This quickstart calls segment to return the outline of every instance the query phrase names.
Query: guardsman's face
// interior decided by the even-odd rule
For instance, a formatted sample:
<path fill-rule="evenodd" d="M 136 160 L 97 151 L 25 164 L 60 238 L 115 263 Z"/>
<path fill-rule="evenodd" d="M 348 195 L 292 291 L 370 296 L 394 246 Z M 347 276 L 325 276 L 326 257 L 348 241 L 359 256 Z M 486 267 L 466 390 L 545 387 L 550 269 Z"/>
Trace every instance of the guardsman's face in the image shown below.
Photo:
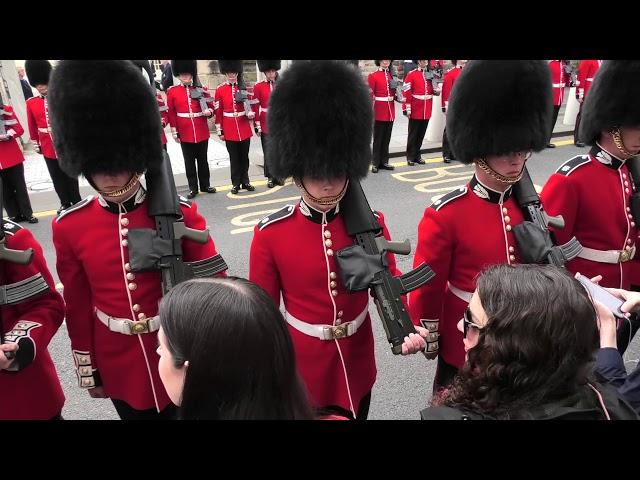
<path fill-rule="evenodd" d="M 271 70 L 267 70 L 264 72 L 267 79 L 267 80 L 272 81 L 274 81 L 277 74 L 277 71 L 272 69 Z"/>
<path fill-rule="evenodd" d="M 336 178 L 326 179 L 319 179 L 306 176 L 303 179 L 304 188 L 314 197 L 320 199 L 327 197 L 333 197 L 339 194 L 344 187 L 346 181 L 346 177 L 344 175 Z"/>
<path fill-rule="evenodd" d="M 634 155 L 640 154 L 640 126 L 636 126 L 634 127 L 622 127 L 620 129 L 623 142 L 627 150 Z"/>
<path fill-rule="evenodd" d="M 383 68 L 388 68 L 391 63 L 391 60 L 381 60 L 380 62 L 380 66 Z"/>
<path fill-rule="evenodd" d="M 36 88 L 40 95 L 46 95 L 48 92 L 48 85 L 42 84 L 37 84 L 35 88 Z"/>
<path fill-rule="evenodd" d="M 226 73 L 227 80 L 231 83 L 236 83 L 238 74 L 235 72 L 231 72 L 233 73 Z"/>
<path fill-rule="evenodd" d="M 121 173 L 114 174 L 96 173 L 91 176 L 91 178 L 98 190 L 106 192 L 120 189 L 128 183 L 132 176 L 132 172 L 119 172 Z"/>
<path fill-rule="evenodd" d="M 193 78 L 192 74 L 188 73 L 180 73 L 178 77 L 181 82 L 184 83 L 190 83 L 193 79 Z"/>
<path fill-rule="evenodd" d="M 158 361 L 158 370 L 160 378 L 170 399 L 175 405 L 180 406 L 181 402 L 184 383 L 188 366 L 188 361 L 180 367 L 176 367 L 173 357 L 168 347 L 164 331 L 160 328 L 158 334 L 158 347 L 156 352 L 160 357 Z"/>
<path fill-rule="evenodd" d="M 508 177 L 516 177 L 519 175 L 531 153 L 529 152 L 515 152 L 509 154 L 497 156 L 498 155 L 491 155 L 486 157 L 486 163 L 496 172 L 501 175 Z"/>

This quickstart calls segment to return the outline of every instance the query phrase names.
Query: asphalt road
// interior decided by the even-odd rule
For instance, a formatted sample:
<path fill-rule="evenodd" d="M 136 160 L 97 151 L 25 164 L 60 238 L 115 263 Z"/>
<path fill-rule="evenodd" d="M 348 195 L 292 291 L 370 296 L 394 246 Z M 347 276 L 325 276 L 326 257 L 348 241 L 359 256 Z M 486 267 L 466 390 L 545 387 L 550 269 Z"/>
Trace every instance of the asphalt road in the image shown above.
<path fill-rule="evenodd" d="M 472 168 L 458 163 L 443 164 L 439 153 L 422 156 L 429 161 L 426 165 L 407 166 L 405 157 L 391 159 L 397 167 L 395 171 L 371 174 L 362 182 L 372 208 L 383 212 L 392 236 L 395 240 L 409 239 L 414 248 L 417 240 L 417 226 L 425 208 L 431 204 L 434 198 L 466 183 L 471 176 Z M 262 184 L 253 193 L 242 191 L 241 195 L 230 195 L 228 188 L 221 188 L 217 194 L 199 196 L 196 200 L 199 210 L 206 218 L 217 248 L 229 265 L 229 274 L 244 277 L 248 276 L 248 256 L 253 227 L 261 218 L 286 204 L 295 203 L 299 195 L 296 186 L 290 184 L 269 190 Z M 369 419 L 419 419 L 419 410 L 428 404 L 435 368 L 435 362 L 426 360 L 421 354 L 405 357 L 392 355 L 375 307 L 372 303 L 370 310 L 373 320 L 378 371 L 378 377 L 373 393 Z M 118 419 L 110 400 L 91 399 L 88 394 L 77 387 L 66 328 L 64 323 L 50 344 L 50 351 L 55 362 L 66 396 L 63 416 L 67 419 Z M 554 139 L 559 148 L 545 150 L 531 158 L 527 164 L 535 185 L 541 186 L 560 164 L 572 157 L 587 151 L 573 147 L 572 141 L 568 137 Z M 43 247 L 49 267 L 58 282 L 55 270 L 55 254 L 51 240 L 51 217 L 40 218 L 40 223 L 29 227 Z M 640 350 L 640 341 L 636 339 L 625 355 L 628 370 L 636 366 Z M 404 257 L 397 256 L 400 271 L 409 271 L 412 265 L 412 255 Z"/>

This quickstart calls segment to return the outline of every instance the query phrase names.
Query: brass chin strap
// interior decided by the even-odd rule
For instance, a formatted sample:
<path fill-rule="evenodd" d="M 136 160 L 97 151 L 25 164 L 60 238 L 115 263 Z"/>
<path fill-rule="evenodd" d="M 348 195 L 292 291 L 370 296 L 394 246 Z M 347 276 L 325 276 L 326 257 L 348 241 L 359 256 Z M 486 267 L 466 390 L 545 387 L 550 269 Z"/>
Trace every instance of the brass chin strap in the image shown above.
<path fill-rule="evenodd" d="M 515 177 L 508 177 L 500 174 L 496 172 L 486 163 L 484 159 L 476 160 L 476 164 L 486 173 L 493 178 L 502 183 L 511 185 L 517 183 L 522 177 L 524 173 L 524 166 L 519 174 Z"/>
<path fill-rule="evenodd" d="M 343 198 L 346 192 L 349 182 L 348 178 L 342 190 L 338 195 L 334 196 L 327 197 L 317 198 L 311 195 L 306 189 L 303 184 L 301 180 L 294 179 L 296 186 L 302 190 L 304 198 L 312 201 L 320 205 L 335 205 Z"/>
<path fill-rule="evenodd" d="M 118 189 L 110 191 L 98 191 L 102 196 L 106 198 L 110 198 L 119 197 L 127 193 L 132 190 L 142 175 L 141 173 L 135 173 L 127 183 L 122 187 Z"/>
<path fill-rule="evenodd" d="M 633 157 L 637 154 L 633 154 L 628 151 L 625 146 L 621 136 L 620 127 L 614 127 L 608 132 L 611 134 L 613 141 L 615 145 L 622 154 L 631 157 Z"/>

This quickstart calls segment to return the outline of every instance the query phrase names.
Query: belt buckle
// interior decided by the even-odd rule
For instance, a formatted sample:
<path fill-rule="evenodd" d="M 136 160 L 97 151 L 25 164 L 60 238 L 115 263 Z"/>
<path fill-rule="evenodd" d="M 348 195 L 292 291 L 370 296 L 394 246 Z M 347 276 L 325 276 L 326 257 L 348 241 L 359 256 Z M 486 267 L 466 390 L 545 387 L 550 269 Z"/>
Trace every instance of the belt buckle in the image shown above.
<path fill-rule="evenodd" d="M 339 325 L 331 327 L 331 330 L 333 338 L 338 339 L 343 338 L 347 336 L 347 325 Z"/>
<path fill-rule="evenodd" d="M 632 250 L 625 250 L 627 249 L 620 251 L 618 261 L 621 263 L 623 263 L 631 260 Z"/>
<path fill-rule="evenodd" d="M 131 334 L 140 334 L 145 333 L 149 331 L 148 322 L 147 318 L 143 320 L 141 320 L 134 322 L 129 323 L 129 329 Z"/>
<path fill-rule="evenodd" d="M 234 112 L 234 115 L 232 116 L 237 117 L 239 116 L 238 112 Z"/>

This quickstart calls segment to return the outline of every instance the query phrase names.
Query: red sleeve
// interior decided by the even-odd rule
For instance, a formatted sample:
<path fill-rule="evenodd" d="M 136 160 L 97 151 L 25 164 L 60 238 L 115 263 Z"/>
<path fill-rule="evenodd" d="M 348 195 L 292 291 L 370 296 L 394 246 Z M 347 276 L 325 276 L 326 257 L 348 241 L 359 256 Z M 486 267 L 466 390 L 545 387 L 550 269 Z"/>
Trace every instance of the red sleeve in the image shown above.
<path fill-rule="evenodd" d="M 204 244 L 199 243 L 192 240 L 186 239 L 182 242 L 184 260 L 188 262 L 206 259 L 210 258 L 218 254 L 213 239 L 210 234 L 208 241 Z M 193 202 L 190 207 L 181 206 L 183 213 L 185 226 L 197 230 L 203 230 L 207 228 L 206 221 L 202 215 L 197 210 L 197 205 Z M 217 276 L 227 276 L 224 272 Z"/>
<path fill-rule="evenodd" d="M 166 107 L 165 103 L 162 98 L 163 97 L 159 94 L 156 96 L 159 109 L 161 110 L 160 113 L 163 129 L 169 122 L 169 120 L 168 109 L 162 107 Z"/>
<path fill-rule="evenodd" d="M 220 86 L 216 89 L 214 99 L 215 97 L 215 122 L 216 128 L 219 134 L 223 133 L 222 126 L 222 121 L 224 106 L 222 103 L 222 96 Z"/>
<path fill-rule="evenodd" d="M 39 145 L 39 138 L 37 125 L 34 113 L 33 108 L 32 102 L 28 101 L 26 103 L 26 108 L 28 124 L 28 127 L 30 138 L 33 142 Z"/>
<path fill-rule="evenodd" d="M 80 386 L 84 388 L 90 388 L 98 385 L 98 381 L 91 374 L 96 375 L 98 367 L 95 361 L 93 342 L 95 320 L 94 319 L 92 293 L 89 280 L 84 270 L 82 263 L 73 250 L 73 237 L 72 224 L 58 223 L 55 218 L 52 223 L 52 238 L 56 253 L 56 267 L 60 280 L 64 287 L 63 293 L 66 305 L 66 324 L 71 343 L 72 352 Z M 80 374 L 81 369 L 91 369 L 88 376 L 86 373 Z M 72 219 L 62 218 L 62 222 L 68 222 Z"/>
<path fill-rule="evenodd" d="M 177 129 L 177 120 L 174 90 L 170 89 L 167 92 L 167 104 L 168 110 L 167 112 L 169 123 L 172 129 Z"/>
<path fill-rule="evenodd" d="M 452 255 L 453 240 L 451 234 L 440 213 L 433 208 L 429 207 L 425 211 L 424 215 L 418 227 L 418 237 L 416 251 L 414 258 L 414 268 L 426 262 L 436 274 L 431 281 L 419 288 L 409 293 L 409 311 L 414 324 L 423 326 L 422 321 L 434 321 L 440 319 L 445 289 L 448 279 Z"/>
<path fill-rule="evenodd" d="M 442 107 L 443 111 L 446 111 L 452 88 L 453 84 L 453 76 L 450 70 L 444 77 L 442 92 Z"/>
<path fill-rule="evenodd" d="M 411 103 L 412 87 L 412 82 L 413 82 L 411 73 L 410 71 L 404 79 L 403 88 L 403 96 L 406 102 L 402 104 L 403 111 L 408 110 L 409 113 L 411 110 L 411 106 L 410 101 Z"/>
<path fill-rule="evenodd" d="M 262 88 L 260 88 L 261 84 L 256 82 L 253 92 L 253 97 L 258 101 L 251 105 L 254 116 L 254 125 L 261 131 L 261 124 L 259 116 L 261 103 L 262 103 Z"/>
<path fill-rule="evenodd" d="M 249 270 L 249 280 L 261 286 L 271 297 L 276 305 L 280 306 L 281 285 L 278 268 L 272 255 L 271 249 L 268 241 L 268 237 L 265 233 L 260 231 L 257 225 L 254 230 L 254 234 L 250 249 Z"/>
<path fill-rule="evenodd" d="M 573 236 L 573 232 L 578 211 L 578 194 L 571 177 L 555 173 L 549 178 L 540 195 L 543 206 L 548 215 L 553 216 L 562 215 L 565 225 L 563 229 L 553 229 L 559 244 L 564 244 Z"/>
<path fill-rule="evenodd" d="M 22 136 L 24 132 L 24 130 L 12 107 L 5 106 L 5 110 L 6 110 L 10 111 L 9 120 L 16 120 L 17 123 L 14 125 L 10 125 L 7 129 L 6 127 L 7 133 L 11 130 L 15 131 L 16 136 Z"/>
<path fill-rule="evenodd" d="M 370 90 L 371 96 L 371 100 L 373 101 L 374 99 L 375 93 L 375 78 L 374 73 L 376 72 L 374 72 L 368 75 L 368 82 Z"/>
<path fill-rule="evenodd" d="M 585 79 L 587 78 L 587 65 L 584 60 L 578 65 L 577 81 L 576 98 L 581 99 L 584 94 L 584 88 L 586 83 Z"/>
<path fill-rule="evenodd" d="M 20 358 L 20 354 L 18 354 L 20 370 L 32 362 L 40 351 L 46 350 L 51 339 L 62 323 L 64 316 L 64 304 L 61 296 L 55 289 L 55 284 L 46 263 L 41 246 L 28 229 L 19 229 L 15 235 L 6 237 L 7 248 L 18 250 L 34 249 L 32 260 L 28 265 L 22 265 L 6 262 L 2 262 L 3 277 L 6 283 L 13 283 L 21 281 L 38 274 L 42 275 L 50 290 L 46 293 L 20 304 L 14 306 L 10 318 L 4 318 L 3 329 L 5 334 L 15 328 L 16 332 L 24 332 L 24 336 L 19 334 L 15 340 L 26 353 L 23 343 L 25 341 L 30 343 L 32 347 L 28 354 L 30 358 Z"/>

